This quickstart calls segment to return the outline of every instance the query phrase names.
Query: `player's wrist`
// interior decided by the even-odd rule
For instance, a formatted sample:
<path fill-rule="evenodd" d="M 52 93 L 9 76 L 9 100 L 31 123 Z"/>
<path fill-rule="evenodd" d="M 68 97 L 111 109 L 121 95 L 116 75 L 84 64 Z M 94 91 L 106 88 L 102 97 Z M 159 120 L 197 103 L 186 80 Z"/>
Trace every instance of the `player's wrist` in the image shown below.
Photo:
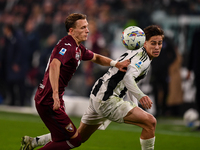
<path fill-rule="evenodd" d="M 57 94 L 58 92 L 58 90 L 54 90 L 53 93 L 53 94 Z"/>
<path fill-rule="evenodd" d="M 111 66 L 115 67 L 117 63 L 117 61 L 113 60 L 110 62 L 110 66 Z"/>

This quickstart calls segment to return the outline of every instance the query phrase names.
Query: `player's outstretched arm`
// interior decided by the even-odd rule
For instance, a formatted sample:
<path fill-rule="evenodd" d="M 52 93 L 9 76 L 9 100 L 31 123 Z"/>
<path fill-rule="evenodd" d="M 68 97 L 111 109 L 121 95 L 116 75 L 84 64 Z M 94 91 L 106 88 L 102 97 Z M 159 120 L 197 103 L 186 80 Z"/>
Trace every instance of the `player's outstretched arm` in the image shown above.
<path fill-rule="evenodd" d="M 94 53 L 94 55 L 91 61 L 95 63 L 99 64 L 103 66 L 112 66 L 116 67 L 121 71 L 126 72 L 126 69 L 129 64 L 130 64 L 130 60 L 126 60 L 122 62 L 118 62 L 111 59 L 107 57 Z"/>

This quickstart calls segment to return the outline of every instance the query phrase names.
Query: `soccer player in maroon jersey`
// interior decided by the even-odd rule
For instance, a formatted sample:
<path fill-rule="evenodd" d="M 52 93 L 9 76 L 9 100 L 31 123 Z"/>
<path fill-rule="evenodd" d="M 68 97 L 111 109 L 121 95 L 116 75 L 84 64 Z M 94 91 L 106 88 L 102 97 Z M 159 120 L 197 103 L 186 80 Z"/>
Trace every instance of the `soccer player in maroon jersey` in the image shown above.
<path fill-rule="evenodd" d="M 68 35 L 62 38 L 57 44 L 53 50 L 48 63 L 44 76 L 43 80 L 38 87 L 37 91 L 35 95 L 35 100 L 36 108 L 41 118 L 47 127 L 51 131 L 52 140 L 39 150 L 53 150 L 57 149 L 62 150 L 67 150 L 81 145 L 81 138 L 75 126 L 67 114 L 65 113 L 64 102 L 62 98 L 65 88 L 75 72 L 80 63 L 81 60 L 85 61 L 89 60 L 95 63 L 105 66 L 115 66 L 121 71 L 125 72 L 127 67 L 130 63 L 129 59 L 122 62 L 113 61 L 112 59 L 96 54 L 91 51 L 86 49 L 81 43 L 86 40 L 89 32 L 88 27 L 88 23 L 84 14 L 74 13 L 66 17 L 65 25 Z M 23 149 L 27 149 L 24 146 Z"/>

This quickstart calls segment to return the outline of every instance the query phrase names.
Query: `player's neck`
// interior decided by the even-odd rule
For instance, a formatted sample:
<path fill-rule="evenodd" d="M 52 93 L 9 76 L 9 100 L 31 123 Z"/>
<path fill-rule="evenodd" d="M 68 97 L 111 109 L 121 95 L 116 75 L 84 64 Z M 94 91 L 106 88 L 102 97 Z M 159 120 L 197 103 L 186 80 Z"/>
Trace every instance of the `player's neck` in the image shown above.
<path fill-rule="evenodd" d="M 79 40 L 71 34 L 69 33 L 67 34 L 72 36 L 72 37 L 75 41 L 77 45 L 78 46 L 79 46 L 81 42 L 79 42 Z"/>

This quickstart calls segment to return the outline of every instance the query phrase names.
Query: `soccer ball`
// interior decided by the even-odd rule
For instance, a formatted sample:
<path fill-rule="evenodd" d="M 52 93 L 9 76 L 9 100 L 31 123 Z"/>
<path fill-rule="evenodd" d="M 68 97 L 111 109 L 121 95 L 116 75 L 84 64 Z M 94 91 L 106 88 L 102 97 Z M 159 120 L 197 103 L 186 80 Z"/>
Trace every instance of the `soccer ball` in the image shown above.
<path fill-rule="evenodd" d="M 122 33 L 121 40 L 123 44 L 125 47 L 126 48 L 130 50 L 136 50 L 143 46 L 146 38 L 145 35 L 144 31 L 140 28 L 136 26 L 130 26 L 126 28 Z"/>
<path fill-rule="evenodd" d="M 185 125 L 189 127 L 191 127 L 195 126 L 195 124 L 198 119 L 199 115 L 197 110 L 192 108 L 189 109 L 185 112 L 183 117 Z"/>

